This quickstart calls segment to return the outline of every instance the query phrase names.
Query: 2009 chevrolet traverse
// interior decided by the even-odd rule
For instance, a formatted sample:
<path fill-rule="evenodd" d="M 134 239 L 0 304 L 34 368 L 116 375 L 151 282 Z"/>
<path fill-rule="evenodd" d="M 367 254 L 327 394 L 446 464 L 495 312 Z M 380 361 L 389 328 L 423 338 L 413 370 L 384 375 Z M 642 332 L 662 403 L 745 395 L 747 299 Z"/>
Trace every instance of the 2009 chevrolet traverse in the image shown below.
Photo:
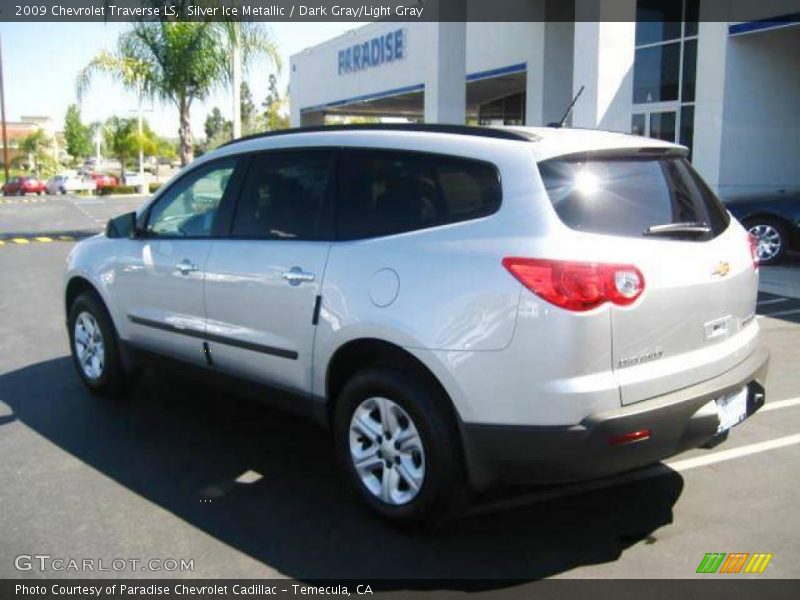
<path fill-rule="evenodd" d="M 376 512 L 398 522 L 426 521 L 445 514 L 468 486 L 481 489 L 498 482 L 562 482 L 603 476 L 646 465 L 686 449 L 715 442 L 762 405 L 768 360 L 754 315 L 759 274 L 752 241 L 687 162 L 685 148 L 651 139 L 606 132 L 548 128 L 497 128 L 377 125 L 293 130 L 233 142 L 195 161 L 138 212 L 112 219 L 105 233 L 80 242 L 68 257 L 65 299 L 74 362 L 83 381 L 94 393 L 121 393 L 142 356 L 155 354 L 294 393 L 294 406 L 331 426 L 337 460 L 356 493 Z"/>

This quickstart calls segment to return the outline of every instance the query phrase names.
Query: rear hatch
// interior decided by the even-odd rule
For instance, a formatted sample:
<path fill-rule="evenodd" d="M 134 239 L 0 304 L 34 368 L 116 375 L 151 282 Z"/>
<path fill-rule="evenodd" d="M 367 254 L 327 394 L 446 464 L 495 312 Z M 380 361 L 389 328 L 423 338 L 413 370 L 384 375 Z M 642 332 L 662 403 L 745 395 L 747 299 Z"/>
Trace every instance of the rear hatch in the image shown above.
<path fill-rule="evenodd" d="M 613 369 L 619 382 L 622 404 L 631 404 L 710 379 L 735 366 L 753 351 L 758 340 L 754 314 L 758 283 L 746 232 L 734 221 L 684 157 L 673 150 L 628 150 L 617 152 L 603 152 L 554 158 L 539 163 L 541 176 L 560 221 L 573 231 L 573 242 L 585 249 L 592 261 L 636 265 L 644 277 L 644 292 L 631 306 L 612 305 L 611 314 Z"/>

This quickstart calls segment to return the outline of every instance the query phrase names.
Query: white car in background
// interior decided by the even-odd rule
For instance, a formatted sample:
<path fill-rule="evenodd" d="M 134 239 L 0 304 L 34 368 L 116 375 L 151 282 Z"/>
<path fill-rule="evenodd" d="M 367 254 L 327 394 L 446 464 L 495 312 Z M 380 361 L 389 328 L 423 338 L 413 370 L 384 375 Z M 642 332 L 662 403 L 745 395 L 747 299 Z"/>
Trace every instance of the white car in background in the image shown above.
<path fill-rule="evenodd" d="M 64 172 L 53 177 L 48 180 L 46 186 L 46 192 L 49 194 L 62 194 L 87 191 L 93 192 L 96 188 L 96 182 L 90 177 L 83 177 L 73 172 Z"/>
<path fill-rule="evenodd" d="M 149 175 L 145 173 L 142 178 L 138 172 L 130 171 L 125 171 L 123 175 L 123 179 L 122 184 L 128 186 L 138 186 L 143 184 L 146 185 L 149 183 L 150 179 Z"/>

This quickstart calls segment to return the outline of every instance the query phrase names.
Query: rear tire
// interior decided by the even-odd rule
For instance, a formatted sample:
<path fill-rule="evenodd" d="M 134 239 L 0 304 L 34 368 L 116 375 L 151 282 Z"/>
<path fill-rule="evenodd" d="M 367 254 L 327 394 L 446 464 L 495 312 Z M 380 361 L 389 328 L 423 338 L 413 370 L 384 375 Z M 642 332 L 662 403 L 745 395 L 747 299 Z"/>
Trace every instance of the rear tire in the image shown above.
<path fill-rule="evenodd" d="M 392 368 L 371 368 L 358 373 L 345 384 L 336 402 L 333 425 L 336 458 L 354 493 L 377 514 L 395 524 L 411 527 L 432 526 L 451 515 L 465 497 L 466 488 L 457 427 L 444 407 L 445 399 L 433 385 Z"/>
<path fill-rule="evenodd" d="M 788 243 L 788 236 L 785 225 L 777 220 L 767 217 L 756 217 L 746 222 L 746 228 L 756 239 L 758 243 L 759 264 L 767 266 L 775 264 L 779 262 L 786 256 Z"/>
<path fill-rule="evenodd" d="M 115 396 L 124 394 L 130 388 L 131 380 L 122 363 L 118 338 L 111 318 L 105 306 L 96 293 L 84 292 L 77 297 L 70 308 L 68 318 L 68 327 L 73 363 L 83 383 L 92 393 L 103 396 Z"/>

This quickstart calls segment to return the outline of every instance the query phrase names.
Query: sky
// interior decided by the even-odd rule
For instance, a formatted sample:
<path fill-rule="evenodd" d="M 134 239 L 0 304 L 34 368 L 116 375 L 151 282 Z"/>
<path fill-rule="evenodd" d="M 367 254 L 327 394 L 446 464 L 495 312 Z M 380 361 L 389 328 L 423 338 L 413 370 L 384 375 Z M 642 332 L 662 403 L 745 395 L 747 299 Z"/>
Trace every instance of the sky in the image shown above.
<path fill-rule="evenodd" d="M 10 121 L 18 120 L 22 115 L 49 116 L 53 118 L 57 129 L 61 129 L 67 107 L 76 101 L 75 88 L 76 74 L 101 50 L 114 51 L 119 33 L 131 26 L 124 23 L 4 23 L 0 28 L 6 101 L 6 118 Z M 288 84 L 289 56 L 354 28 L 359 24 L 326 22 L 322 23 L 276 23 L 268 25 L 283 57 L 283 69 L 279 76 L 279 89 L 285 94 Z M 84 123 L 106 119 L 112 115 L 135 116 L 137 101 L 135 95 L 125 93 L 121 86 L 105 76 L 98 76 L 80 106 Z M 229 119 L 232 103 L 229 89 L 219 89 L 204 102 L 194 102 L 191 113 L 192 131 L 195 137 L 203 137 L 203 123 L 208 112 L 216 105 Z M 178 115 L 174 107 L 157 103 L 146 107 L 145 117 L 158 134 L 169 137 L 177 137 Z M 268 77 L 275 69 L 261 61 L 252 65 L 245 76 L 257 106 L 265 99 L 268 87 Z"/>

